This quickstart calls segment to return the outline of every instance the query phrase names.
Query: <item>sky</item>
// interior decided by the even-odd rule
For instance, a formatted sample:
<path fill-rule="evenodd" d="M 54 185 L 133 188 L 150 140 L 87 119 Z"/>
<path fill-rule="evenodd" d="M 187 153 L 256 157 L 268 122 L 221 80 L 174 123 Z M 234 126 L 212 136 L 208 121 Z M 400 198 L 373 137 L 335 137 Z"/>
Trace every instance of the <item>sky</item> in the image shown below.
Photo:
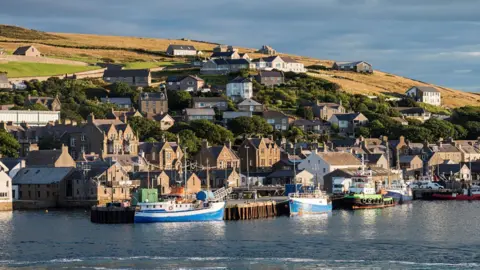
<path fill-rule="evenodd" d="M 41 0 L 5 0 L 0 10 L 0 24 L 10 24 L 45 31 L 167 38 L 186 38 L 228 44 L 241 47 L 259 48 L 266 43 L 280 52 L 340 61 L 368 61 L 376 69 L 418 80 L 467 91 L 480 92 L 480 0 L 241 0 L 177 0 L 173 1 L 157 0 Z"/>

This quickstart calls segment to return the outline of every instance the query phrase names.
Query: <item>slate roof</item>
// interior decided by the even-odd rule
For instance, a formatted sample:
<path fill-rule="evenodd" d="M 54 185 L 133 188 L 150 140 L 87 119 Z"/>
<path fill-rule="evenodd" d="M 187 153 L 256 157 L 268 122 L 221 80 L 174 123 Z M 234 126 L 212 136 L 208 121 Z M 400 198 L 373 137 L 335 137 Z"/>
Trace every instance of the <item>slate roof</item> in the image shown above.
<path fill-rule="evenodd" d="M 108 97 L 104 98 L 101 98 L 101 102 L 106 103 L 110 103 L 118 105 L 126 105 L 131 106 L 132 104 L 132 102 L 130 98 L 118 97 Z"/>
<path fill-rule="evenodd" d="M 374 164 L 378 163 L 378 162 L 381 158 L 383 155 L 384 154 L 377 153 L 375 154 L 369 154 L 366 156 L 366 160 L 367 160 L 369 164 Z"/>
<path fill-rule="evenodd" d="M 293 125 L 296 126 L 321 126 L 324 124 L 320 121 L 311 120 L 303 119 L 298 119 L 294 121 Z"/>
<path fill-rule="evenodd" d="M 25 159 L 26 161 L 26 166 L 53 166 L 62 153 L 62 149 L 57 149 L 59 150 L 46 150 L 30 151 L 27 155 Z"/>
<path fill-rule="evenodd" d="M 30 44 L 29 46 L 25 46 L 19 47 L 14 51 L 13 55 L 23 55 L 32 47 Z"/>
<path fill-rule="evenodd" d="M 284 112 L 274 111 L 264 111 L 263 113 L 263 117 L 266 118 L 284 118 L 289 117 L 283 113 Z"/>
<path fill-rule="evenodd" d="M 151 74 L 149 69 L 133 69 L 123 70 L 125 69 L 120 70 L 108 69 L 104 71 L 104 73 L 103 77 L 147 77 Z"/>
<path fill-rule="evenodd" d="M 209 108 L 195 109 L 197 108 L 188 108 L 186 109 L 185 110 L 185 114 L 188 115 L 200 115 L 215 116 L 215 112 L 213 109 Z"/>
<path fill-rule="evenodd" d="M 345 114 L 334 114 L 339 121 L 353 121 L 354 119 L 360 115 L 360 113 L 347 113 Z"/>
<path fill-rule="evenodd" d="M 20 158 L 2 158 L 0 161 L 2 163 L 7 167 L 9 171 L 11 170 L 24 159 Z"/>
<path fill-rule="evenodd" d="M 252 60 L 254 62 L 258 62 L 262 61 L 267 62 L 271 62 L 273 61 L 278 57 L 280 56 L 267 56 L 269 57 L 264 57 Z"/>
<path fill-rule="evenodd" d="M 176 142 L 140 142 L 139 146 L 139 150 L 143 150 L 146 153 L 151 153 L 153 149 L 157 149 L 159 150 L 163 148 L 165 144 L 169 144 L 175 150 L 178 146 Z"/>
<path fill-rule="evenodd" d="M 211 58 L 220 57 L 230 57 L 236 52 L 213 52 L 211 56 L 210 56 Z"/>
<path fill-rule="evenodd" d="M 38 167 L 34 168 L 23 168 L 19 170 L 19 171 L 13 179 L 12 183 L 15 185 L 22 184 L 49 184 L 61 182 L 61 181 L 72 173 L 74 169 L 73 167 L 60 168 L 50 167 Z"/>
<path fill-rule="evenodd" d="M 233 170 L 231 169 L 226 169 L 228 170 L 222 169 L 214 169 L 209 171 L 209 178 L 211 179 L 215 179 L 220 178 L 225 179 L 225 171 L 227 174 L 227 178 L 232 174 Z M 199 170 L 201 171 L 197 171 L 196 174 L 199 178 L 204 179 L 208 178 L 207 177 L 207 171 L 205 170 Z"/>
<path fill-rule="evenodd" d="M 190 45 L 179 45 L 173 44 L 168 46 L 169 49 L 178 50 L 196 50 L 194 46 Z"/>
<path fill-rule="evenodd" d="M 197 76 L 191 75 L 182 75 L 180 76 L 168 76 L 166 82 L 179 82 L 189 77 L 195 80 L 199 81 L 203 81 L 203 79 Z"/>
<path fill-rule="evenodd" d="M 356 144 L 357 140 L 353 138 L 348 138 L 344 139 L 331 139 L 330 141 L 332 144 L 334 148 L 341 147 L 352 147 Z"/>
<path fill-rule="evenodd" d="M 277 71 L 260 71 L 258 75 L 262 77 L 284 77 L 284 76 L 283 72 Z"/>
<path fill-rule="evenodd" d="M 463 166 L 466 166 L 463 164 L 439 164 L 438 167 L 438 172 L 441 173 L 447 174 L 454 173 L 458 173 Z"/>
<path fill-rule="evenodd" d="M 267 176 L 267 178 L 291 178 L 295 176 L 294 171 L 292 170 L 276 170 Z M 297 175 L 304 171 L 305 170 L 297 170 L 296 173 Z"/>
<path fill-rule="evenodd" d="M 246 98 L 248 99 L 246 99 L 241 102 L 237 104 L 240 106 L 258 106 L 262 105 L 262 104 L 252 99 Z"/>
<path fill-rule="evenodd" d="M 342 105 L 335 103 L 317 103 L 315 104 L 314 105 L 314 106 L 322 108 L 324 107 L 337 108 L 338 108 Z"/>
<path fill-rule="evenodd" d="M 447 143 L 443 143 L 439 146 L 440 145 L 431 145 L 430 148 L 433 152 L 460 152 L 460 150 L 455 146 L 451 144 Z"/>
<path fill-rule="evenodd" d="M 416 157 L 418 156 L 415 155 L 401 155 L 399 159 L 400 163 L 409 163 Z"/>
<path fill-rule="evenodd" d="M 356 61 L 352 62 L 344 61 L 340 61 L 338 62 L 334 62 L 339 66 L 354 66 L 358 65 L 358 64 L 363 62 L 367 64 L 370 64 L 364 61 Z"/>
<path fill-rule="evenodd" d="M 227 111 L 223 112 L 223 119 L 233 119 L 239 117 L 252 117 L 252 112 L 248 111 Z"/>
<path fill-rule="evenodd" d="M 428 86 L 413 86 L 416 88 L 420 91 L 423 92 L 439 92 L 436 88 Z"/>
<path fill-rule="evenodd" d="M 234 79 L 228 82 L 228 84 L 235 83 L 248 83 L 253 81 L 249 78 L 246 78 L 238 76 L 239 77 L 237 77 Z"/>
<path fill-rule="evenodd" d="M 357 166 L 361 165 L 361 164 L 360 160 L 356 158 L 353 154 L 349 153 L 341 152 L 323 152 L 321 153 L 317 153 L 325 162 L 331 165 L 338 166 L 349 166 L 347 165 Z"/>
<path fill-rule="evenodd" d="M 262 138 L 250 138 L 248 139 L 253 146 L 258 149 L 260 145 Z M 272 146 L 271 144 L 275 144 L 276 143 L 268 138 L 263 138 L 264 142 L 268 145 L 269 144 Z"/>
<path fill-rule="evenodd" d="M 227 59 L 226 62 L 231 65 L 238 65 L 245 64 L 243 65 L 248 65 L 251 63 L 248 60 L 244 59 Z"/>
<path fill-rule="evenodd" d="M 285 62 L 288 63 L 300 63 L 291 57 L 285 56 L 284 56 L 279 57 Z"/>

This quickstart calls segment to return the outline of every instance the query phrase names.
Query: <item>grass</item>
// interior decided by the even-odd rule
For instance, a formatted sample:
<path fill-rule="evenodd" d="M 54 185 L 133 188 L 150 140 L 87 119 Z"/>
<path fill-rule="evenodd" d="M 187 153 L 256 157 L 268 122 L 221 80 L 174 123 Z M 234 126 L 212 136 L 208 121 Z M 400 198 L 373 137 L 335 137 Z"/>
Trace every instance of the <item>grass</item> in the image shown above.
<path fill-rule="evenodd" d="M 209 85 L 225 85 L 227 84 L 229 79 L 228 76 L 224 75 L 202 75 L 198 76 L 205 80 L 205 83 Z"/>
<path fill-rule="evenodd" d="M 451 111 L 447 109 L 437 106 L 436 106 L 429 104 L 423 103 L 419 103 L 419 106 L 432 113 L 433 114 L 447 115 L 451 115 Z"/>
<path fill-rule="evenodd" d="M 129 63 L 125 63 L 125 69 L 143 69 L 160 67 L 165 66 L 169 66 L 177 64 L 182 64 L 184 63 L 174 62 L 131 62 Z"/>
<path fill-rule="evenodd" d="M 23 28 L 15 26 L 7 25 L 0 25 L 0 36 L 8 38 L 21 39 L 43 40 L 52 39 L 59 39 L 62 37 L 60 37 L 40 31 Z"/>
<path fill-rule="evenodd" d="M 11 62 L 7 63 L 0 63 L 0 72 L 7 72 L 8 77 L 12 78 L 15 77 L 45 76 L 56 75 L 69 74 L 84 71 L 98 69 L 98 67 L 88 66 L 80 66 L 57 64 L 34 63 L 26 62 Z"/>

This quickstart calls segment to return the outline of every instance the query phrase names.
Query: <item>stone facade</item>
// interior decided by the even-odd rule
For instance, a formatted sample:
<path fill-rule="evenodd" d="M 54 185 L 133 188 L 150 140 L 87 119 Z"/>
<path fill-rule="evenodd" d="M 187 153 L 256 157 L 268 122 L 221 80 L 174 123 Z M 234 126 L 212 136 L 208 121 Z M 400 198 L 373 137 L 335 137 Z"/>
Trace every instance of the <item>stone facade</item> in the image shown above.
<path fill-rule="evenodd" d="M 166 93 L 164 92 L 154 92 L 152 93 L 144 92 L 140 94 L 139 99 L 139 111 L 144 114 L 150 114 L 154 115 L 168 112 L 168 98 Z"/>
<path fill-rule="evenodd" d="M 238 155 L 241 160 L 241 167 L 244 172 L 248 169 L 252 172 L 261 171 L 271 171 L 273 165 L 280 161 L 280 148 L 273 140 L 273 138 L 250 138 L 244 140 L 238 149 Z M 248 153 L 248 160 L 247 157 L 247 151 Z"/>

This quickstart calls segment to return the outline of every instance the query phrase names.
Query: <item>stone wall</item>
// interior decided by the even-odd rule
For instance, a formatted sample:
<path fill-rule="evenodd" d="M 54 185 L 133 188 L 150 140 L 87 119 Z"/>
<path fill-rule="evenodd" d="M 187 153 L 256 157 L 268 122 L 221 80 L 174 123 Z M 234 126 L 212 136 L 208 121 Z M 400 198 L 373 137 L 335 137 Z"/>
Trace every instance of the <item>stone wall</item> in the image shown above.
<path fill-rule="evenodd" d="M 13 210 L 13 206 L 12 202 L 0 202 L 0 211 L 11 211 Z"/>

